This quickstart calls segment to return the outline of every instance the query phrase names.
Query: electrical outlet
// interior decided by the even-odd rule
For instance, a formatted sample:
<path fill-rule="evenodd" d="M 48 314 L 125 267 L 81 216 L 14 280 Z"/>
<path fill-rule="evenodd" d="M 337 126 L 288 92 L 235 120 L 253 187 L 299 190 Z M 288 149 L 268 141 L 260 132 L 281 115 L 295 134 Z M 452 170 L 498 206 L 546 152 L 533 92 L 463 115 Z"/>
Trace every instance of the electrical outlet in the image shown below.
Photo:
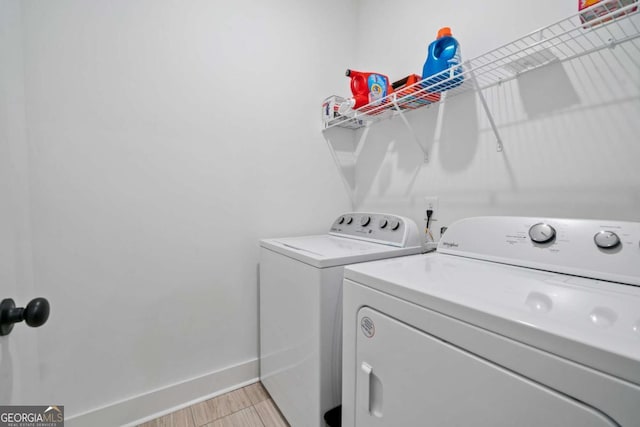
<path fill-rule="evenodd" d="M 424 249 L 428 252 L 434 250 L 437 246 L 437 236 L 433 231 L 436 227 L 433 223 L 437 221 L 438 211 L 438 196 L 432 196 L 430 197 L 425 197 L 425 224 L 429 223 L 429 231 L 428 233 L 425 227 L 424 245 Z M 427 220 L 426 210 L 431 210 L 432 214 L 429 220 Z"/>
<path fill-rule="evenodd" d="M 428 197 L 425 197 L 425 210 L 432 210 L 433 212 L 431 219 L 432 222 L 437 220 L 438 214 L 438 204 L 439 198 L 436 196 L 432 196 Z M 426 216 L 426 212 L 425 212 L 425 216 Z"/>

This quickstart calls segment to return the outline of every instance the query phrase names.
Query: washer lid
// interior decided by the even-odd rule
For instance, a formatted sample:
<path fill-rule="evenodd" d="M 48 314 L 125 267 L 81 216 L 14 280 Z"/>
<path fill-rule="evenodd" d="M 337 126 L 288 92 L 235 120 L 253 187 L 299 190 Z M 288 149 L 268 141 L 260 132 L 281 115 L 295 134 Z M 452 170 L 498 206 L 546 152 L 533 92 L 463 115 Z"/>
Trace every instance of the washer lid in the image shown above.
<path fill-rule="evenodd" d="M 628 380 L 640 385 L 640 288 L 626 285 L 443 254 L 435 253 L 345 267 L 345 278 L 480 327 Z"/>
<path fill-rule="evenodd" d="M 310 236 L 270 239 L 264 239 L 260 241 L 260 246 L 274 251 L 303 262 L 318 268 L 324 268 L 361 262 L 420 253 L 421 247 L 417 246 L 403 248 L 329 235 Z"/>

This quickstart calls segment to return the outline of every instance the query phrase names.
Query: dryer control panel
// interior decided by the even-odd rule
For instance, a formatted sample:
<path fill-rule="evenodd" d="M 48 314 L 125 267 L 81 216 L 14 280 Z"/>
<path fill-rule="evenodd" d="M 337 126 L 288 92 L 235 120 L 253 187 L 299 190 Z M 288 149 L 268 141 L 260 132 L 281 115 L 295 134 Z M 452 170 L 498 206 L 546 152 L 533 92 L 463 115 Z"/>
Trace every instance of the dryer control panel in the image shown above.
<path fill-rule="evenodd" d="M 640 223 L 616 221 L 519 217 L 476 217 L 461 220 L 450 226 L 442 237 L 438 246 L 439 252 L 575 275 L 636 285 L 640 286 Z"/>
<path fill-rule="evenodd" d="M 340 215 L 334 222 L 329 230 L 329 234 L 342 237 L 351 238 L 400 247 L 420 246 L 419 232 L 417 226 L 414 221 L 408 218 L 390 214 L 359 212 L 351 212 Z"/>

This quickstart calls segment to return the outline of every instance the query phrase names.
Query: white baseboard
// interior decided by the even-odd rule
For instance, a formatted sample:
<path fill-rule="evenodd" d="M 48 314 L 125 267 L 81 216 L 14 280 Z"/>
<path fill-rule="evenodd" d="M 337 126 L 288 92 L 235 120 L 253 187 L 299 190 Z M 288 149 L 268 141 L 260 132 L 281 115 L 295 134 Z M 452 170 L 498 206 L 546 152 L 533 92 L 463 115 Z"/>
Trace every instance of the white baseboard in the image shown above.
<path fill-rule="evenodd" d="M 66 427 L 93 427 L 134 426 L 177 410 L 258 381 L 259 373 L 259 366 L 258 359 L 253 359 L 243 363 L 152 391 L 99 408 L 69 417 L 65 421 Z"/>

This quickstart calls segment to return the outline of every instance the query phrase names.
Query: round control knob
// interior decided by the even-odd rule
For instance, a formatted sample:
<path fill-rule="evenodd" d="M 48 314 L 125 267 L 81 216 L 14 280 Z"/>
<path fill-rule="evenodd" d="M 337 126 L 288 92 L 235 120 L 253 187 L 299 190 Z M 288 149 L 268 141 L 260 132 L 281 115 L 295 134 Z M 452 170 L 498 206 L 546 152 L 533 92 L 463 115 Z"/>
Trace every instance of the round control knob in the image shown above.
<path fill-rule="evenodd" d="M 620 239 L 616 233 L 609 231 L 603 231 L 605 230 L 599 232 L 594 235 L 594 241 L 597 247 L 604 249 L 612 249 L 616 247 L 620 244 Z"/>
<path fill-rule="evenodd" d="M 390 226 L 391 230 L 397 230 L 400 226 L 400 222 L 397 220 L 393 220 L 390 222 Z"/>
<path fill-rule="evenodd" d="M 371 219 L 370 217 L 365 215 L 366 216 L 361 217 L 360 222 L 360 223 L 362 226 L 366 226 L 370 223 Z"/>
<path fill-rule="evenodd" d="M 545 223 L 539 223 L 532 226 L 529 230 L 529 236 L 534 242 L 542 244 L 550 242 L 555 238 L 556 234 L 556 230 L 551 226 Z"/>
<path fill-rule="evenodd" d="M 388 225 L 388 221 L 384 218 L 379 221 L 379 228 L 383 229 Z"/>
<path fill-rule="evenodd" d="M 353 218 L 351 216 L 347 216 L 345 220 L 347 225 L 349 225 L 353 222 Z"/>
<path fill-rule="evenodd" d="M 337 223 L 338 221 L 338 224 L 343 224 L 345 220 L 345 218 L 346 217 L 342 216 L 338 219 Z"/>

